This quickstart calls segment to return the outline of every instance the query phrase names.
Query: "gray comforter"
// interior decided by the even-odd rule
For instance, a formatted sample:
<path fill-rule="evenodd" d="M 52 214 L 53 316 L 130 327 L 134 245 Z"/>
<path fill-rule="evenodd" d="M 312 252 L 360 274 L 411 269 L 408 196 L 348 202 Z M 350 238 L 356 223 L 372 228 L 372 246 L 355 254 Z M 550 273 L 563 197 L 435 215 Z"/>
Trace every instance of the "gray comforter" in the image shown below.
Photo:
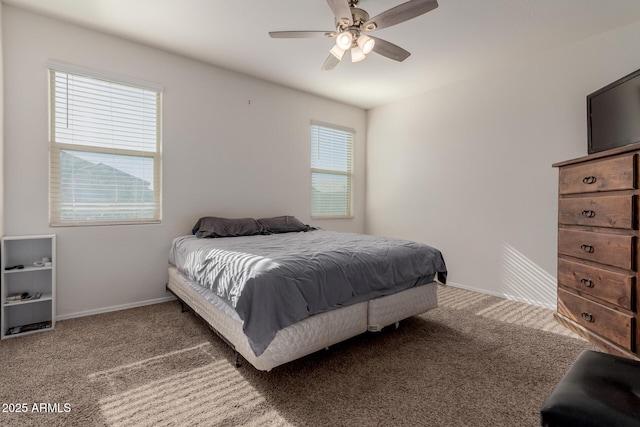
<path fill-rule="evenodd" d="M 168 259 L 181 273 L 213 291 L 235 309 L 243 322 L 243 328 L 256 355 L 261 355 L 278 331 L 315 314 L 396 292 L 433 281 L 435 277 L 444 284 L 446 280 L 446 266 L 439 250 L 416 242 L 357 234 L 315 230 L 306 232 L 225 238 L 206 239 L 187 236 L 175 238 Z"/>

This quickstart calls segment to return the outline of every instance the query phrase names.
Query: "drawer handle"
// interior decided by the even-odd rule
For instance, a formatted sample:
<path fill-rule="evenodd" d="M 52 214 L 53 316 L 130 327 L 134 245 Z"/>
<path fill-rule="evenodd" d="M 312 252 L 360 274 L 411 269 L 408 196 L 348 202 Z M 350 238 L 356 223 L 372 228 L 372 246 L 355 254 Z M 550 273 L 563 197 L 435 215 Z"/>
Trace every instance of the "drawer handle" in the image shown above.
<path fill-rule="evenodd" d="M 595 211 L 589 210 L 583 210 L 581 214 L 583 214 L 581 215 L 588 218 L 592 218 L 596 216 L 596 215 Z"/>
<path fill-rule="evenodd" d="M 582 246 L 581 244 L 581 249 L 586 252 L 589 253 L 593 253 L 594 251 L 594 247 L 590 245 L 583 244 Z"/>
<path fill-rule="evenodd" d="M 594 184 L 597 180 L 598 179 L 594 176 L 583 177 L 583 183 L 588 184 Z"/>
<path fill-rule="evenodd" d="M 595 285 L 593 283 L 590 279 L 584 278 L 579 281 L 584 285 L 589 288 L 591 288 Z"/>
<path fill-rule="evenodd" d="M 582 312 L 581 315 L 581 317 L 585 320 L 589 322 L 594 322 L 594 319 L 592 314 L 586 312 Z"/>

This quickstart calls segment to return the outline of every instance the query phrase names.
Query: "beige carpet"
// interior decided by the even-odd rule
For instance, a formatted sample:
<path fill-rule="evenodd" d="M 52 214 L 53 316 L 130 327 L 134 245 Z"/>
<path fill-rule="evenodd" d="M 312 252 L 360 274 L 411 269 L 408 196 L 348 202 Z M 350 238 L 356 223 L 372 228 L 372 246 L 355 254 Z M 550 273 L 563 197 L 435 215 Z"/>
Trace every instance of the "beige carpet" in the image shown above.
<path fill-rule="evenodd" d="M 27 404 L 27 413 L 0 413 L 1 426 L 194 426 L 509 426 L 537 426 L 539 407 L 580 351 L 594 347 L 554 323 L 551 311 L 449 287 L 439 287 L 440 308 L 402 322 L 399 329 L 365 334 L 267 373 L 257 371 L 245 362 L 238 370 L 233 365 L 233 352 L 190 313 L 181 313 L 179 303 L 174 302 L 58 322 L 54 331 L 2 341 L 0 345 L 0 400 L 6 410 L 9 404 Z M 33 412 L 35 407 L 48 412 Z"/>

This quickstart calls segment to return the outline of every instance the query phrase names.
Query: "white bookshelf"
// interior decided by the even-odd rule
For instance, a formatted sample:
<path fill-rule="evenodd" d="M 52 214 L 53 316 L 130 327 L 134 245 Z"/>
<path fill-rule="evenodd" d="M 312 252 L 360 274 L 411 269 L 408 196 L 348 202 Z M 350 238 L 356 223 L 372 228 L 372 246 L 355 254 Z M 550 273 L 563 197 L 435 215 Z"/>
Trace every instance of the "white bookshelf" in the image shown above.
<path fill-rule="evenodd" d="M 1 266 L 0 300 L 0 338 L 5 339 L 40 332 L 52 330 L 55 325 L 56 254 L 56 235 L 36 235 L 34 236 L 9 236 L 2 238 L 0 250 Z M 7 297 L 12 294 L 25 292 L 30 295 L 41 294 L 40 298 L 14 301 L 8 301 Z M 40 266 L 44 257 L 49 258 L 49 263 Z M 6 269 L 19 265 L 24 268 Z M 14 333 L 19 328 L 20 332 Z"/>

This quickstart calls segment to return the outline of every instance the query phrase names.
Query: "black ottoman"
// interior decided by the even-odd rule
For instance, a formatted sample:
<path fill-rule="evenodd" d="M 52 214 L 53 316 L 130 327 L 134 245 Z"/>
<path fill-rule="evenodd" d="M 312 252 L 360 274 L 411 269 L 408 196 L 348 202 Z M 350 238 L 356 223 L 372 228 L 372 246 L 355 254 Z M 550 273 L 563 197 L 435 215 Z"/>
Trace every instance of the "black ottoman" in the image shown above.
<path fill-rule="evenodd" d="M 583 351 L 570 368 L 541 408 L 541 425 L 547 427 L 640 427 L 640 362 L 609 354 L 591 351 Z"/>

